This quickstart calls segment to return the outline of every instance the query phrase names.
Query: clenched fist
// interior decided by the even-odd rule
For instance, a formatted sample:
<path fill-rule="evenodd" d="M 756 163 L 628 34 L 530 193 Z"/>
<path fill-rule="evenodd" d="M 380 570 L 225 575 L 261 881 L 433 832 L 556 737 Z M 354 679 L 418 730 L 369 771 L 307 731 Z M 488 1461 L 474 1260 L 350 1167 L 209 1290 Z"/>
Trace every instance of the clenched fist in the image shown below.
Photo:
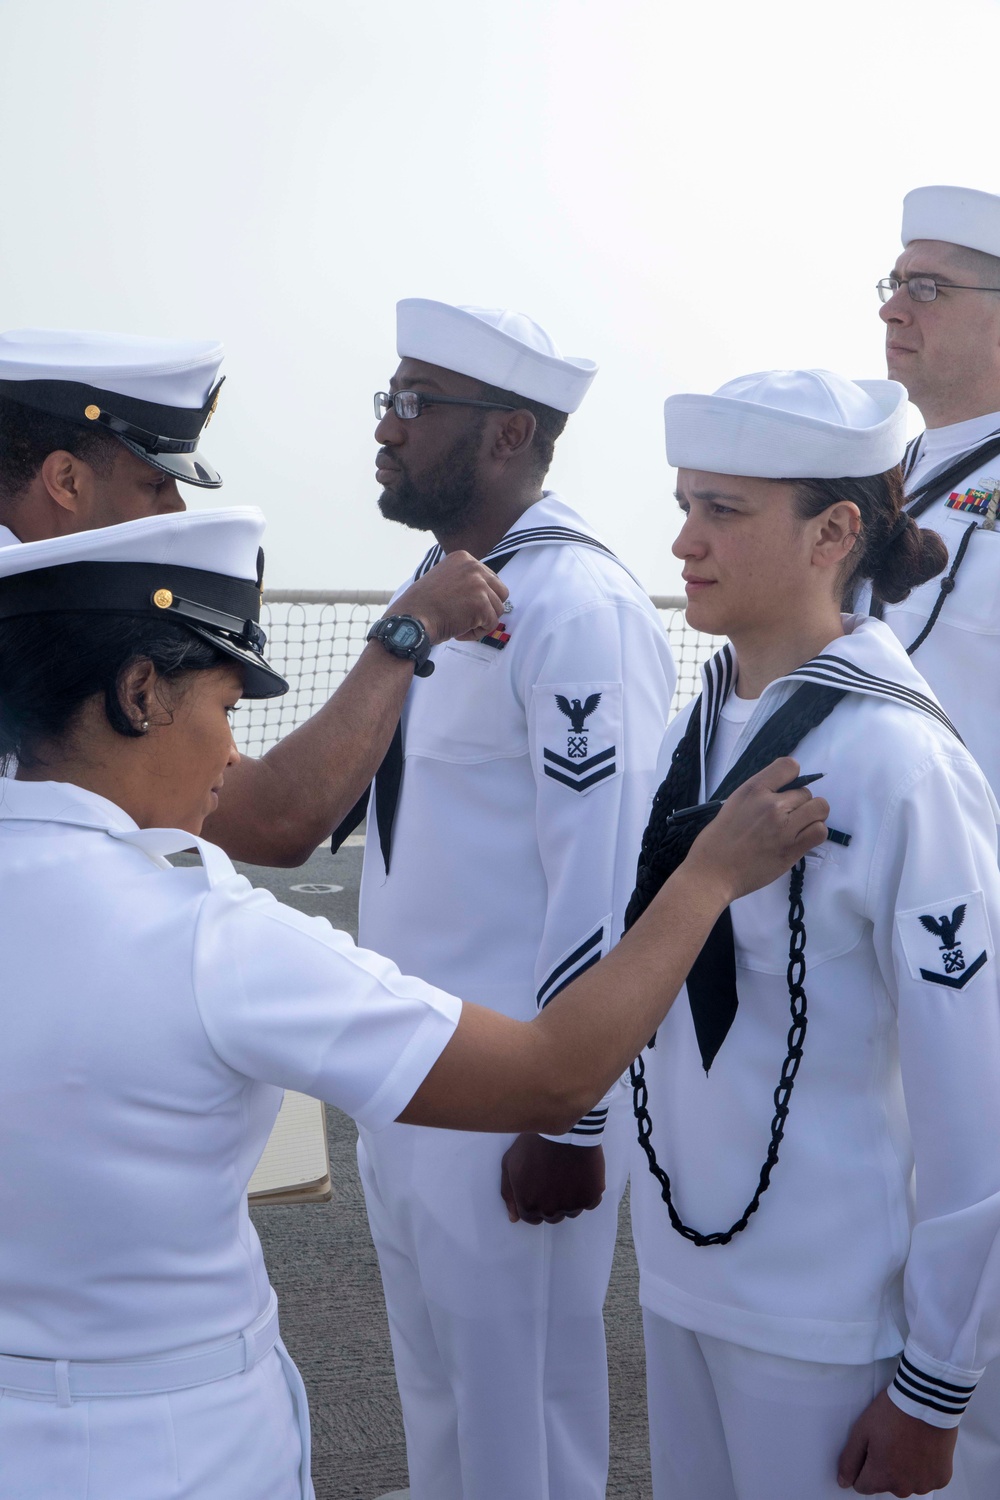
<path fill-rule="evenodd" d="M 477 640 L 497 628 L 508 591 L 497 575 L 467 552 L 457 551 L 445 556 L 442 561 L 403 592 L 391 606 L 393 614 L 407 614 L 423 622 L 433 645 L 452 638 Z"/>

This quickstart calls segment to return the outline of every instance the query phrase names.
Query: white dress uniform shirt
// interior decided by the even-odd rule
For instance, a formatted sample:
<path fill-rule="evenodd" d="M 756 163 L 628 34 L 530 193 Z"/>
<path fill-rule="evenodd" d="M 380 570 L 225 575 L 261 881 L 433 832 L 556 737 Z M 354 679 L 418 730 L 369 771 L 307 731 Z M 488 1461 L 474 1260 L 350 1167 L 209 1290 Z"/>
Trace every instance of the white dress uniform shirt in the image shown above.
<path fill-rule="evenodd" d="M 40 1361 L 124 1361 L 149 1358 L 239 1334 L 266 1314 L 272 1293 L 246 1203 L 247 1185 L 287 1086 L 336 1103 L 376 1131 L 396 1118 L 453 1034 L 461 1003 L 361 949 L 322 919 L 305 917 L 250 886 L 219 850 L 201 841 L 202 867 L 173 869 L 163 856 L 197 842 L 177 830 L 142 830 L 114 804 L 67 783 L 0 782 L 0 944 L 4 965 L 0 1062 L 0 1223 L 0 1354 Z M 302 1474 L 293 1405 L 303 1398 L 289 1361 L 272 1356 L 252 1371 L 178 1394 L 62 1403 L 7 1395 L 0 1401 L 0 1490 L 6 1496 L 115 1500 L 230 1493 L 243 1500 L 312 1495 L 305 1444 Z"/>
<path fill-rule="evenodd" d="M 1000 531 L 985 526 L 986 516 L 964 507 L 977 503 L 976 492 L 988 491 L 1000 483 L 1000 456 L 974 468 L 918 518 L 918 524 L 936 531 L 947 544 L 950 565 L 967 529 L 975 528 L 957 576 L 955 590 L 950 593 L 930 634 L 913 655 L 914 665 L 927 680 L 998 795 L 1000 791 L 1000 679 L 997 669 L 997 654 L 1000 649 Z M 906 479 L 908 492 L 1000 430 L 1000 411 L 945 427 L 926 430 L 919 439 L 916 460 Z M 915 590 L 901 604 L 885 606 L 884 620 L 907 648 L 921 633 L 937 600 L 945 572 Z"/>
<path fill-rule="evenodd" d="M 995 802 L 977 766 L 947 725 L 919 675 L 884 624 L 857 616 L 818 659 L 766 688 L 732 752 L 734 757 L 803 679 L 844 687 L 848 695 L 795 750 L 804 772 L 823 771 L 831 825 L 851 837 L 846 847 L 829 841 L 807 856 L 804 889 L 808 1028 L 779 1159 L 749 1226 L 725 1246 L 698 1248 L 672 1229 L 656 1182 L 638 1156 L 631 1184 L 644 1308 L 661 1319 L 766 1355 L 844 1365 L 870 1363 L 905 1351 L 891 1396 L 905 1411 L 937 1426 L 954 1425 L 985 1365 L 1000 1347 L 1000 1271 L 993 1250 L 1000 1228 L 1000 1030 L 996 949 L 1000 920 Z M 682 1220 L 704 1233 L 730 1228 L 750 1201 L 765 1156 L 789 1024 L 789 880 L 785 878 L 732 904 L 740 1009 L 706 1077 L 684 991 L 645 1057 L 654 1145 Z M 736 669 L 727 649 L 706 668 L 704 701 L 724 702 Z M 662 775 L 687 722 L 686 712 L 670 727 L 661 756 Z"/>
<path fill-rule="evenodd" d="M 595 545 L 587 523 L 552 493 L 522 515 L 494 553 L 521 548 L 502 569 L 513 609 L 503 617 L 500 646 L 455 641 L 434 648 L 435 672 L 410 688 L 403 716 L 404 765 L 387 876 L 371 808 L 361 896 L 361 936 L 416 973 L 514 1018 L 525 1020 L 608 951 L 620 935 L 675 679 L 666 633 L 647 596 L 621 564 Z M 609 1185 L 602 1208 L 556 1225 L 510 1225 L 500 1195 L 500 1161 L 513 1138 L 393 1128 L 376 1138 L 362 1130 L 360 1157 L 393 1333 L 414 1500 L 457 1500 L 473 1492 L 482 1500 L 586 1500 L 604 1494 L 607 1463 L 607 1384 L 601 1313 L 614 1245 L 617 1203 L 627 1171 L 624 1115 L 605 1126 L 608 1098 L 563 1139 L 582 1148 L 604 1141 Z"/>
<path fill-rule="evenodd" d="M 9 545 L 20 544 L 20 539 L 7 527 L 0 525 L 0 547 Z"/>

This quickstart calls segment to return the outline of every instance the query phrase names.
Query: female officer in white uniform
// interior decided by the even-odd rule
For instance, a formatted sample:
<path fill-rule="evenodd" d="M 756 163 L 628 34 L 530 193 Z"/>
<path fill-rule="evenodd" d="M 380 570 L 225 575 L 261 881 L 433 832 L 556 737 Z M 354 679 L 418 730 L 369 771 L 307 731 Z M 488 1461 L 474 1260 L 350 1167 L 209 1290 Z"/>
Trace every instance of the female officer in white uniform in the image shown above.
<path fill-rule="evenodd" d="M 632 1184 L 646 1338 L 655 1497 L 666 1500 L 826 1500 L 853 1486 L 861 1493 L 925 1494 L 948 1483 L 957 1421 L 998 1341 L 1000 1196 L 1000 1027 L 995 956 L 1000 917 L 995 804 L 980 772 L 888 626 L 839 612 L 851 576 L 872 577 L 884 599 L 897 600 L 946 561 L 941 540 L 899 513 L 905 391 L 893 382 L 851 382 L 822 371 L 782 371 L 736 379 L 713 396 L 674 396 L 666 402 L 667 447 L 685 520 L 673 550 L 684 561 L 689 624 L 732 641 L 705 667 L 702 697 L 670 727 L 661 757 L 662 784 L 645 840 L 633 917 L 675 861 L 699 818 L 669 819 L 672 810 L 728 794 L 761 756 L 793 752 L 821 782 L 830 806 L 830 840 L 792 875 L 736 903 L 709 940 L 655 1043 L 633 1071 L 644 1156 L 636 1156 Z"/>
<path fill-rule="evenodd" d="M 240 510 L 164 516 L 0 551 L 0 756 L 17 757 L 17 778 L 0 781 L 0 1032 L 0 1492 L 6 1500 L 284 1500 L 311 1496 L 305 1393 L 279 1339 L 275 1304 L 246 1207 L 246 1187 L 287 1085 L 335 1102 L 373 1129 L 399 1119 L 460 1128 L 563 1130 L 596 1101 L 662 1016 L 707 932 L 728 899 L 779 872 L 823 836 L 824 803 L 799 790 L 775 794 L 796 766 L 780 760 L 721 817 L 636 934 L 528 1025 L 459 1002 L 250 887 L 218 849 L 197 838 L 236 754 L 226 716 L 240 695 L 269 696 L 286 688 L 262 658 L 257 571 L 260 513 Z M 173 869 L 165 856 L 196 844 L 202 867 Z"/>

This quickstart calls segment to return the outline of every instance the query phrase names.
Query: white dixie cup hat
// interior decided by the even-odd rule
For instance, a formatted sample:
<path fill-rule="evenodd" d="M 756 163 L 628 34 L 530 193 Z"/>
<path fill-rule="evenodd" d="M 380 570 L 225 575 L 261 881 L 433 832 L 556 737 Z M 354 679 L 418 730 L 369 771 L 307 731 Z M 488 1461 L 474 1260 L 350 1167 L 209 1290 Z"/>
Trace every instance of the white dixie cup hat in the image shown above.
<path fill-rule="evenodd" d="M 1000 258 L 1000 196 L 973 189 L 946 185 L 931 185 L 913 189 L 904 196 L 901 239 L 904 247 L 917 240 L 931 240 L 949 243 L 979 251 Z"/>
<path fill-rule="evenodd" d="M 397 353 L 470 377 L 566 413 L 576 412 L 597 372 L 598 365 L 590 359 L 563 356 L 549 335 L 538 324 L 522 313 L 505 309 L 453 305 L 423 298 L 409 298 L 397 302 Z"/>
<path fill-rule="evenodd" d="M 849 478 L 882 474 L 901 461 L 906 445 L 906 389 L 893 380 L 852 380 L 824 369 L 762 371 L 729 381 L 711 395 L 680 394 L 667 397 L 664 408 L 667 460 L 673 467 L 768 479 Z"/>

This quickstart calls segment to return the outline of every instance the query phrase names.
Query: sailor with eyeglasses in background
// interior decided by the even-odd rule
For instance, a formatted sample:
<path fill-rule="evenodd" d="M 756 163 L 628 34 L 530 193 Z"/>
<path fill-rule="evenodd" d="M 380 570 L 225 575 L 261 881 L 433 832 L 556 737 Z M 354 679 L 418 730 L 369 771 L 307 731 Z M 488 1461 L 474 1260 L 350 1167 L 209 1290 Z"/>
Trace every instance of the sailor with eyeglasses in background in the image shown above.
<path fill-rule="evenodd" d="M 1000 793 L 1000 684 L 993 655 L 1000 636 L 1000 533 L 996 529 L 1000 492 L 1000 196 L 955 186 L 924 186 L 913 190 L 903 199 L 902 250 L 891 275 L 878 282 L 889 376 L 901 382 L 924 419 L 925 431 L 909 445 L 903 466 L 909 514 L 943 537 L 950 557 L 945 570 L 897 605 L 872 603 L 906 647 L 987 776 L 995 793 Z"/>
<path fill-rule="evenodd" d="M 1000 196 L 955 186 L 925 186 L 909 192 L 903 201 L 902 250 L 891 275 L 878 283 L 889 375 L 903 383 L 926 423 L 925 430 L 908 448 L 904 469 L 909 513 L 943 536 L 950 560 L 940 575 L 917 589 L 900 605 L 884 605 L 884 619 L 903 642 L 985 772 L 995 794 L 1000 794 L 1000 682 L 995 653 L 1000 641 L 1000 375 Z M 981 1380 L 961 1426 L 948 1500 L 995 1500 L 1000 1491 L 1000 1362 L 993 1362 Z"/>

